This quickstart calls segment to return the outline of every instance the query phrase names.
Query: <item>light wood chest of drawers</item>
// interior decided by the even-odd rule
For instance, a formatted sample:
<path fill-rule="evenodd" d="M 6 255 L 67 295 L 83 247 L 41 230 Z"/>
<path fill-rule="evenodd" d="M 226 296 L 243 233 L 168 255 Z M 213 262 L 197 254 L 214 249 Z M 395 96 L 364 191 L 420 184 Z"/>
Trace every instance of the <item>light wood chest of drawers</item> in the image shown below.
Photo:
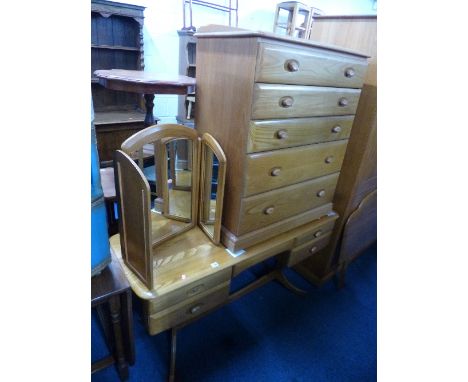
<path fill-rule="evenodd" d="M 366 56 L 338 48 L 266 33 L 237 30 L 222 32 L 204 32 L 202 27 L 197 35 L 197 102 L 196 127 L 201 133 L 209 132 L 220 142 L 228 159 L 223 218 L 222 243 L 232 250 L 245 248 L 323 216 L 332 211 L 332 202 L 366 71 L 367 63 Z M 321 239 L 320 245 L 326 244 L 326 240 Z"/>

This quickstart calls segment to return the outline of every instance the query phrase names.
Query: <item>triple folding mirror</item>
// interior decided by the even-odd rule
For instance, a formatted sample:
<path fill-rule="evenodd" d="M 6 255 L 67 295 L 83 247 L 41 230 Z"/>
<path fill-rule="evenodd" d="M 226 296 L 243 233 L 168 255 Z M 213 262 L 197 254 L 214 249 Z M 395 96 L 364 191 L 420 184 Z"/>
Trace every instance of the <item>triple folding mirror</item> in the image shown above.
<path fill-rule="evenodd" d="M 219 244 L 226 169 L 226 158 L 220 145 L 211 135 L 205 134 L 200 138 L 197 131 L 182 125 L 169 124 L 151 126 L 135 134 L 126 140 L 115 154 L 116 178 L 116 189 L 119 202 L 119 225 L 121 240 L 122 256 L 127 266 L 151 289 L 152 285 L 152 270 L 153 248 L 165 241 L 194 227 L 197 223 L 203 231 L 215 244 Z"/>

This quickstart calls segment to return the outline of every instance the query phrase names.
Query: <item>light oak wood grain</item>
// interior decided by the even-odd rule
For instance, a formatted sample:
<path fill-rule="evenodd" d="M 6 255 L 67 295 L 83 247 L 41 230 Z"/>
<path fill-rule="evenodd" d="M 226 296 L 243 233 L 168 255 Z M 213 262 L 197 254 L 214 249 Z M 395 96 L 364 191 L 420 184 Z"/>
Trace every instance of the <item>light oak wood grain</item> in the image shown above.
<path fill-rule="evenodd" d="M 367 59 L 354 56 L 336 53 L 314 48 L 307 49 L 295 48 L 288 48 L 280 45 L 268 44 L 262 44 L 259 50 L 256 72 L 256 82 L 288 84 L 325 86 L 335 87 L 362 88 L 363 81 L 367 66 Z"/>
<path fill-rule="evenodd" d="M 280 150 L 247 155 L 246 168 L 246 184 L 244 196 L 252 195 L 321 176 L 340 171 L 341 166 L 346 150 L 347 140 L 338 141 L 304 146 Z M 271 173 L 274 169 L 280 169 L 276 176 Z"/>
<path fill-rule="evenodd" d="M 319 16 L 315 17 L 311 28 L 310 41 L 316 43 L 332 44 L 345 49 L 357 50 L 366 54 L 369 58 L 369 64 L 364 83 L 375 86 L 377 85 L 377 16 L 367 16 L 345 17 L 331 16 Z"/>
<path fill-rule="evenodd" d="M 304 60 L 309 75 L 328 84 L 336 79 L 329 75 L 330 71 L 353 69 L 349 84 L 361 75 L 361 69 L 351 68 L 339 68 L 346 63 L 354 63 L 361 68 L 366 62 L 365 55 L 355 54 L 347 50 L 328 47 L 305 40 L 280 38 L 276 35 L 246 31 L 235 31 L 210 27 L 200 29 L 198 34 L 197 53 L 197 127 L 202 133 L 209 132 L 219 141 L 230 161 L 227 176 L 222 226 L 222 242 L 231 249 L 244 248 L 264 240 L 264 228 L 254 230 L 256 237 L 245 234 L 237 238 L 233 232 L 239 232 L 242 198 L 337 172 L 346 148 L 346 142 L 340 144 L 335 155 L 314 158 L 320 162 L 312 164 L 313 159 L 306 154 L 295 160 L 282 154 L 279 161 L 270 158 L 273 149 L 280 152 L 318 142 L 328 142 L 338 138 L 345 139 L 349 136 L 350 119 L 354 113 L 359 95 L 359 89 L 330 87 L 269 84 L 256 82 L 259 74 L 272 75 L 279 69 L 278 62 L 285 68 L 295 68 L 283 61 L 281 52 L 294 53 Z M 324 122 L 308 132 L 305 123 L 295 128 L 284 119 L 299 120 L 303 117 L 341 117 L 347 122 L 334 133 L 327 132 Z M 275 222 L 266 234 L 279 233 L 285 229 L 292 229 L 283 222 Z M 310 221 L 303 216 L 315 216 L 309 211 L 304 211 L 301 218 L 294 219 L 293 223 Z M 257 163 L 252 161 L 253 152 L 265 154 L 265 159 Z M 282 124 L 288 131 L 274 131 L 274 123 Z M 273 135 L 282 135 L 283 141 L 277 146 L 274 142 Z M 263 129 L 261 124 L 267 120 L 274 120 Z M 312 70 L 312 61 L 319 64 Z M 330 163 L 324 162 L 326 158 L 331 159 Z"/>
<path fill-rule="evenodd" d="M 147 318 L 148 331 L 150 335 L 155 335 L 169 328 L 176 326 L 193 319 L 193 318 L 214 307 L 222 304 L 228 299 L 229 291 L 229 282 L 220 285 L 210 290 L 201 296 L 197 296 L 170 307 L 161 312 L 152 315 Z"/>
<path fill-rule="evenodd" d="M 221 241 L 229 249 L 234 252 L 242 249 L 246 249 L 256 244 L 265 240 L 268 240 L 283 233 L 301 226 L 307 223 L 312 222 L 332 212 L 332 203 L 328 203 L 315 208 L 282 220 L 259 229 L 242 235 L 237 236 L 223 227 Z"/>
<path fill-rule="evenodd" d="M 252 108 L 252 119 L 286 118 L 336 115 L 349 115 L 355 113 L 359 99 L 360 94 L 360 90 L 356 89 L 338 88 L 307 86 L 266 84 L 262 83 L 255 83 L 254 90 Z M 343 105 L 345 101 L 347 105 L 341 106 L 340 101 Z"/>
<path fill-rule="evenodd" d="M 152 237 L 151 230 L 150 205 L 150 187 L 140 168 L 135 163 L 130 156 L 119 150 L 115 152 L 116 170 L 116 191 L 118 200 L 119 212 L 119 230 L 122 234 L 121 241 L 123 258 L 125 263 L 139 279 L 151 289 L 153 286 L 153 254 L 151 248 Z"/>
<path fill-rule="evenodd" d="M 229 161 L 226 172 L 225 198 L 223 212 L 223 226 L 231 227 L 237 223 L 240 209 L 240 197 L 242 193 L 244 178 L 244 159 L 251 108 L 252 86 L 254 81 L 257 45 L 256 38 L 239 39 L 200 39 L 197 43 L 197 109 L 196 122 L 197 130 L 201 133 L 209 133 L 219 142 Z"/>
<path fill-rule="evenodd" d="M 222 213 L 224 202 L 224 191 L 226 178 L 227 158 L 220 144 L 214 139 L 212 135 L 208 133 L 203 133 L 201 141 L 201 179 L 200 184 L 203 189 L 200 192 L 200 200 L 199 225 L 212 240 L 216 244 L 220 243 Z M 218 163 L 217 176 L 216 198 L 214 202 L 215 206 L 214 221 L 210 222 L 211 226 L 206 225 L 208 221 L 211 221 L 210 214 L 213 204 L 211 198 L 212 173 L 213 167 L 213 154 L 216 158 Z"/>
<path fill-rule="evenodd" d="M 322 236 L 325 233 L 333 230 L 335 223 L 338 218 L 338 214 L 334 213 L 320 219 L 319 219 L 322 223 L 317 225 L 315 228 L 310 231 L 305 233 L 302 235 L 297 237 L 294 243 L 294 247 L 297 247 Z"/>
<path fill-rule="evenodd" d="M 188 300 L 204 294 L 209 293 L 211 289 L 230 281 L 232 271 L 231 268 L 226 268 L 222 270 L 199 280 L 190 283 L 172 292 L 151 300 L 147 300 L 148 305 L 147 312 L 149 315 L 156 313 L 161 312 L 169 307 L 177 304 L 181 302 L 187 303 Z"/>
<path fill-rule="evenodd" d="M 354 211 L 349 216 L 344 226 L 342 240 L 340 248 L 340 262 L 351 262 L 361 251 L 369 246 L 376 241 L 377 235 L 377 190 L 374 190 L 364 197 Z"/>
<path fill-rule="evenodd" d="M 325 43 L 282 35 L 269 32 L 247 30 L 239 28 L 231 28 L 223 31 L 219 28 L 216 29 L 210 26 L 205 27 L 201 27 L 195 35 L 200 41 L 204 39 L 219 39 L 225 41 L 232 39 L 236 41 L 241 41 L 245 39 L 252 38 L 261 42 L 265 42 L 272 43 L 270 42 L 288 43 L 293 46 L 302 46 L 306 48 L 314 47 L 323 49 L 332 52 L 347 53 L 365 58 L 369 56 L 361 52 Z"/>
<path fill-rule="evenodd" d="M 283 228 L 266 237 L 263 242 L 250 247 L 240 256 L 233 258 L 222 245 L 215 246 L 199 227 L 195 227 L 181 235 L 174 237 L 156 248 L 153 248 L 154 258 L 153 267 L 154 287 L 150 289 L 128 268 L 122 258 L 120 235 L 115 235 L 110 238 L 111 251 L 120 261 L 126 277 L 136 295 L 144 300 L 151 300 L 160 298 L 165 295 L 184 288 L 205 278 L 236 266 L 233 270 L 235 275 L 250 265 L 293 248 L 296 238 L 308 233 L 324 222 L 320 217 L 330 212 L 330 204 L 315 209 L 317 215 L 311 217 L 312 222 L 300 221 L 298 225 L 291 228 L 287 231 Z M 332 220 L 336 214 L 331 213 Z"/>
<path fill-rule="evenodd" d="M 335 188 L 339 177 L 339 173 L 335 173 L 329 175 L 278 189 L 243 199 L 241 206 L 241 217 L 238 232 L 233 233 L 240 235 L 266 226 L 300 213 L 304 211 L 309 210 L 332 201 Z"/>
<path fill-rule="evenodd" d="M 314 279 L 326 279 L 332 272 L 341 255 L 336 256 L 336 251 L 342 236 L 344 226 L 348 217 L 357 206 L 365 195 L 375 189 L 377 185 L 377 165 L 376 161 L 377 149 L 376 145 L 377 127 L 377 88 L 366 84 L 363 88 L 361 98 L 353 127 L 353 132 L 350 138 L 341 173 L 336 189 L 334 201 L 334 209 L 339 213 L 340 217 L 337 222 L 329 246 L 325 249 L 325 253 L 305 261 L 301 267 L 301 273 L 310 278 L 311 274 L 315 274 Z M 358 242 L 359 233 L 354 230 Z M 343 252 L 343 258 L 348 257 Z"/>
<path fill-rule="evenodd" d="M 350 135 L 354 117 L 352 114 L 347 116 L 336 116 L 282 119 L 270 120 L 251 121 L 247 145 L 247 153 L 251 153 L 285 148 L 316 143 L 347 139 Z"/>
<path fill-rule="evenodd" d="M 331 235 L 331 231 L 324 232 L 324 234 L 317 238 L 315 238 L 308 242 L 300 246 L 293 249 L 286 257 L 285 264 L 289 267 L 295 266 L 298 263 L 304 261 L 304 260 L 313 256 L 326 246 L 329 243 Z"/>

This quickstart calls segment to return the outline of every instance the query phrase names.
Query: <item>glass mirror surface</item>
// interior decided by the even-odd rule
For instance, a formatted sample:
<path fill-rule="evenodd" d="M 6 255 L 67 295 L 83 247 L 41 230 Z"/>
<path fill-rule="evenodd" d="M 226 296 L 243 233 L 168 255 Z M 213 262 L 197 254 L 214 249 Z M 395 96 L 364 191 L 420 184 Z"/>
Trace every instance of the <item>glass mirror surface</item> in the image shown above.
<path fill-rule="evenodd" d="M 155 245 L 187 229 L 191 225 L 192 211 L 192 141 L 187 139 L 180 139 L 166 138 L 145 145 L 132 156 L 142 171 L 150 187 L 151 195 L 151 228 L 152 244 Z"/>
<path fill-rule="evenodd" d="M 186 222 L 190 222 L 192 218 L 192 170 L 193 166 L 192 141 L 187 139 L 173 139 L 165 143 L 167 163 L 167 181 L 165 185 L 167 188 L 167 201 L 165 201 L 165 215 L 170 218 Z"/>

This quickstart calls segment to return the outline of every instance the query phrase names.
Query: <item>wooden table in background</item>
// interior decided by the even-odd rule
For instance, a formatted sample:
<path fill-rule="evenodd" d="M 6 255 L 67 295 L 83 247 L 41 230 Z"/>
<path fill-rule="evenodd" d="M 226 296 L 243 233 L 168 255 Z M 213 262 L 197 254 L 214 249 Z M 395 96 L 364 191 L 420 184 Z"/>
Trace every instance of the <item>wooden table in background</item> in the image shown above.
<path fill-rule="evenodd" d="M 96 308 L 101 322 L 109 349 L 111 349 L 112 354 L 92 364 L 92 374 L 115 363 L 120 379 L 124 380 L 128 378 L 128 365 L 133 365 L 135 361 L 133 331 L 131 292 L 130 286 L 117 259 L 112 255 L 112 262 L 99 275 L 95 276 L 91 279 L 91 308 Z"/>
<path fill-rule="evenodd" d="M 155 94 L 167 94 L 184 95 L 193 90 L 196 82 L 195 78 L 179 75 L 172 76 L 142 71 L 132 70 L 110 69 L 112 70 L 98 70 L 94 72 L 95 76 L 99 79 L 99 83 L 106 88 L 113 90 L 131 92 L 144 94 L 146 111 L 144 126 L 150 126 L 155 124 L 155 120 L 153 114 Z M 159 173 L 160 176 L 156 176 L 156 193 L 160 198 L 162 187 L 161 181 L 162 177 Z M 161 199 L 157 198 L 158 204 L 161 204 Z"/>
<path fill-rule="evenodd" d="M 109 89 L 144 94 L 146 110 L 146 114 L 144 123 L 147 127 L 155 124 L 153 113 L 155 94 L 170 94 L 183 95 L 187 94 L 189 89 L 195 85 L 195 78 L 179 75 L 172 76 L 153 73 L 143 71 L 131 70 L 112 69 L 110 70 L 98 70 L 94 72 L 95 76 L 99 79 L 99 83 L 103 86 Z"/>

